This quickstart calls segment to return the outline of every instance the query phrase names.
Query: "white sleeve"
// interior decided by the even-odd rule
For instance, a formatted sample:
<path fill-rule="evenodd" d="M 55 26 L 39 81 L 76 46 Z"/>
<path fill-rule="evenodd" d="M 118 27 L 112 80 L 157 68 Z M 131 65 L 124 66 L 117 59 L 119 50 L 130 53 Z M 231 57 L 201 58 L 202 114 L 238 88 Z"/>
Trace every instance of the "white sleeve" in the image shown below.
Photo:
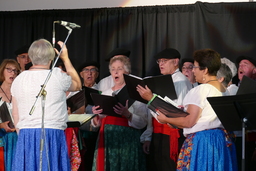
<path fill-rule="evenodd" d="M 175 89 L 177 96 L 177 100 L 173 100 L 179 105 L 183 105 L 182 104 L 184 98 L 191 88 L 188 86 L 187 85 L 186 81 L 177 81 L 179 82 L 174 82 Z"/>
<path fill-rule="evenodd" d="M 132 112 L 132 117 L 131 121 L 128 122 L 129 126 L 133 127 L 134 128 L 140 129 L 144 128 L 147 124 L 148 109 L 147 108 L 146 104 L 140 103 L 142 102 L 135 101 L 129 109 L 128 109 L 131 114 Z"/>
<path fill-rule="evenodd" d="M 148 114 L 147 127 L 145 131 L 144 131 L 140 137 L 140 142 L 143 143 L 146 141 L 151 141 L 153 129 L 152 122 L 152 115 L 149 113 Z M 152 112 L 151 109 L 149 112 Z"/>

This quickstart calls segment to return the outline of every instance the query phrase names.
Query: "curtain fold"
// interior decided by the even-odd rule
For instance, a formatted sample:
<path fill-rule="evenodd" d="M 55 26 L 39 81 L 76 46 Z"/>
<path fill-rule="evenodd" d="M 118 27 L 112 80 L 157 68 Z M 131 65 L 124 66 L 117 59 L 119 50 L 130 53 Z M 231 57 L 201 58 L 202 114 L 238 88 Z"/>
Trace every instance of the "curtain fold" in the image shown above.
<path fill-rule="evenodd" d="M 140 76 L 156 75 L 160 74 L 158 67 L 153 57 L 157 53 L 165 48 L 170 47 L 175 48 L 180 51 L 182 58 L 187 57 L 192 57 L 193 51 L 204 48 L 211 48 L 219 52 L 221 56 L 226 57 L 234 61 L 240 55 L 254 56 L 256 53 L 255 35 L 256 26 L 255 22 L 256 12 L 256 3 L 252 2 L 240 3 L 208 3 L 196 2 L 195 4 L 181 5 L 151 6 L 138 7 L 81 9 L 59 10 L 44 10 L 0 12 L 0 60 L 7 58 L 15 58 L 14 51 L 23 45 L 30 44 L 35 40 L 41 38 L 45 38 L 51 42 L 52 41 L 53 21 L 61 20 L 76 23 L 82 28 L 73 30 L 67 42 L 70 58 L 76 68 L 86 60 L 95 60 L 99 62 L 101 66 L 100 73 L 100 79 L 108 75 L 108 64 L 105 60 L 106 55 L 116 47 L 126 48 L 131 50 L 132 74 Z M 56 41 L 60 40 L 64 41 L 69 31 L 64 27 L 55 23 L 55 33 Z"/>

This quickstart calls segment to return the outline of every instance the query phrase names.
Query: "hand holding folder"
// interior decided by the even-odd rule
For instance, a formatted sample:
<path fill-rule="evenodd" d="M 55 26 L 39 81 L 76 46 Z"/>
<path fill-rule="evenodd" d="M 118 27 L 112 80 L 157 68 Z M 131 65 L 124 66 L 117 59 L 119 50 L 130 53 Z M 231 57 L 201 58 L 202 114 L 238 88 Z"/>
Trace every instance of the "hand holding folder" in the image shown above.
<path fill-rule="evenodd" d="M 100 94 L 102 93 L 100 91 L 93 88 L 83 86 L 83 88 L 85 92 L 85 98 L 86 104 L 92 105 L 93 106 L 94 105 L 93 101 L 91 97 L 91 93 Z"/>
<path fill-rule="evenodd" d="M 9 112 L 6 102 L 3 102 L 1 106 L 0 107 L 0 118 L 2 122 L 4 122 L 9 121 L 8 126 L 11 128 L 15 128 L 14 125 L 11 115 Z"/>
<path fill-rule="evenodd" d="M 154 76 L 143 78 L 138 77 L 130 74 L 128 75 L 124 74 L 124 77 L 128 91 L 129 95 L 131 98 L 144 103 L 147 103 L 147 101 L 142 98 L 136 89 L 137 85 L 142 85 L 140 86 L 145 87 L 146 84 L 152 92 L 159 95 L 163 97 L 167 96 L 168 97 L 171 99 L 177 99 L 177 97 L 173 82 L 171 75 L 166 75 Z"/>
<path fill-rule="evenodd" d="M 85 105 L 85 91 L 83 88 L 82 90 L 66 100 L 67 106 L 70 107 L 71 113 L 72 113 L 81 107 Z"/>
<path fill-rule="evenodd" d="M 100 94 L 100 91 L 97 90 L 89 87 L 85 87 L 85 85 L 82 90 L 68 99 L 67 100 L 67 106 L 71 108 L 71 113 L 72 113 L 81 107 L 84 106 L 86 107 L 89 103 L 89 105 L 94 105 L 94 103 L 93 102 L 90 94 L 93 93 Z"/>
<path fill-rule="evenodd" d="M 121 115 L 115 113 L 113 109 L 113 107 L 119 103 L 121 103 L 124 107 L 126 104 L 127 99 L 128 101 L 128 107 L 129 107 L 133 104 L 134 100 L 129 98 L 129 97 L 126 86 L 124 86 L 118 93 L 113 96 L 98 94 L 92 93 L 91 96 L 95 106 L 100 106 L 101 109 L 103 109 L 103 113 L 101 114 L 104 114 L 112 116 L 121 117 Z"/>
<path fill-rule="evenodd" d="M 177 104 L 167 97 L 164 98 L 166 99 L 161 98 L 158 96 L 156 96 L 151 102 L 148 107 L 150 109 L 156 113 L 159 111 L 165 115 L 170 118 L 184 117 L 188 115 L 189 113 L 186 112 L 179 108 Z"/>

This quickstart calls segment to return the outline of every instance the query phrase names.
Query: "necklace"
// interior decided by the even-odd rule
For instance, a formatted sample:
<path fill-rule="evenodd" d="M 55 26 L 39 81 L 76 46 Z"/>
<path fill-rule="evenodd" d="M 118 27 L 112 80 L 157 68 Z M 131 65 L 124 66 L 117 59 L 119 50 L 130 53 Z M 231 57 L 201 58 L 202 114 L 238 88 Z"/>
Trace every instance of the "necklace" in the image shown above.
<path fill-rule="evenodd" d="M 0 87 L 0 88 L 8 100 L 10 104 L 12 100 L 12 95 L 10 99 L 8 97 L 4 90 L 3 90 L 1 86 Z"/>
<path fill-rule="evenodd" d="M 208 83 L 212 81 L 219 81 L 216 79 L 214 80 L 210 80 L 205 83 Z"/>

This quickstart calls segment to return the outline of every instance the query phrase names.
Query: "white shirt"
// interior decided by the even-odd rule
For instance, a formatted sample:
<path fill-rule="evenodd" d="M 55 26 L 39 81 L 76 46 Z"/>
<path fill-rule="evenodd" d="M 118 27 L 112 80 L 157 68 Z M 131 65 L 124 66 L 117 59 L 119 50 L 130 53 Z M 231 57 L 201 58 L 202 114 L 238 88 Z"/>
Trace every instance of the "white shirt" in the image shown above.
<path fill-rule="evenodd" d="M 238 91 L 238 87 L 234 84 L 231 84 L 231 85 L 227 87 L 227 89 L 230 95 L 236 95 L 237 91 Z"/>
<path fill-rule="evenodd" d="M 207 97 L 214 97 L 219 96 L 228 95 L 227 91 L 223 93 L 221 92 L 213 86 L 209 84 L 202 84 L 190 90 L 184 99 L 183 102 L 184 109 L 187 110 L 188 106 L 188 105 L 192 104 L 197 106 L 201 108 L 202 112 L 197 122 L 193 127 L 189 128 L 184 128 L 183 131 L 185 137 L 189 134 L 208 129 L 219 128 L 223 128 L 223 126 L 217 116 L 207 99 Z"/>
<path fill-rule="evenodd" d="M 99 81 L 98 86 L 98 90 L 102 91 L 102 92 L 107 90 L 113 87 L 114 85 L 114 81 L 111 75 L 108 76 Z"/>
<path fill-rule="evenodd" d="M 19 120 L 16 127 L 20 129 L 25 128 L 41 128 L 42 108 L 41 97 L 37 100 L 34 111 L 31 116 L 29 113 L 36 100 L 36 97 L 41 89 L 41 85 L 44 85 L 45 80 L 49 73 L 49 70 L 44 70 L 34 71 L 26 70 L 16 77 L 12 85 L 11 90 L 12 96 L 16 98 L 18 110 Z M 53 68 L 51 76 L 45 88 L 47 93 L 45 101 L 45 108 L 44 127 L 47 128 L 60 129 L 64 130 L 67 126 L 66 124 L 68 116 L 67 112 L 66 97 L 66 92 L 71 84 L 71 77 L 65 73 L 61 72 L 61 68 Z"/>
<path fill-rule="evenodd" d="M 176 102 L 179 105 L 181 105 L 184 98 L 188 92 L 192 87 L 192 85 L 188 79 L 177 69 L 172 75 L 172 77 L 176 93 L 178 98 L 172 101 Z M 148 123 L 147 128 L 143 133 L 140 138 L 140 140 L 142 143 L 146 141 L 151 141 L 152 131 L 153 133 L 152 122 L 152 115 L 148 116 Z M 151 114 L 153 111 L 150 110 Z"/>

